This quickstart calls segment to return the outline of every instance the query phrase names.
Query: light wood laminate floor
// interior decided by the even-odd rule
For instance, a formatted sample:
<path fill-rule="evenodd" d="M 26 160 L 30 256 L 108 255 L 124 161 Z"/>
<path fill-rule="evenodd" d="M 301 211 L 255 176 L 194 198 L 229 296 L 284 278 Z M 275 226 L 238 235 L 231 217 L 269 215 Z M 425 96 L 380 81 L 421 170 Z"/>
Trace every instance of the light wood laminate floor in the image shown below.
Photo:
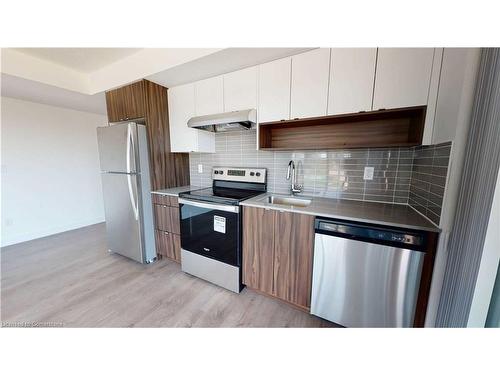
<path fill-rule="evenodd" d="M 48 322 L 68 327 L 330 327 L 330 323 L 289 306 L 285 303 L 245 289 L 238 295 L 182 272 L 178 263 L 162 260 L 151 265 L 142 265 L 115 254 L 107 254 L 104 223 L 83 228 L 3 248 L 1 252 L 1 323 Z"/>

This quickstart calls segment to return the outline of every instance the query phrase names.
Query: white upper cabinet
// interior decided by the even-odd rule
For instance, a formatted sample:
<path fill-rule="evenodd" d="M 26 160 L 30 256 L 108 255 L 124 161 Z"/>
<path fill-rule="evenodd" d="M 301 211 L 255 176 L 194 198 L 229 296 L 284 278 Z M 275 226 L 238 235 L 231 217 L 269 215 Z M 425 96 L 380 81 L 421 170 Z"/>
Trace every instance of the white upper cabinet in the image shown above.
<path fill-rule="evenodd" d="M 440 66 L 440 72 L 438 93 L 436 96 L 436 107 L 433 127 L 430 129 L 427 140 L 424 133 L 424 144 L 436 144 L 449 141 L 454 141 L 467 135 L 467 129 L 474 99 L 474 93 L 477 71 L 480 59 L 480 48 L 445 48 L 442 55 L 442 63 Z"/>
<path fill-rule="evenodd" d="M 331 50 L 330 79 L 328 101 L 328 115 L 332 115 L 350 113 L 354 113 L 362 111 L 371 111 L 372 105 L 377 48 L 335 48 Z"/>
<path fill-rule="evenodd" d="M 189 128 L 187 125 L 188 120 L 195 115 L 195 84 L 188 84 L 171 88 L 168 91 L 169 124 L 171 152 L 215 152 L 215 139 L 214 134 L 200 130 Z"/>
<path fill-rule="evenodd" d="M 224 91 L 224 112 L 248 109 L 257 109 L 257 66 L 253 67 L 237 71 L 223 75 L 224 85 L 223 83 Z"/>
<path fill-rule="evenodd" d="M 260 123 L 273 121 L 288 120 L 290 117 L 290 95 L 291 73 L 291 58 L 285 58 L 279 60 L 273 61 L 259 66 L 259 72 L 258 109 L 257 113 Z"/>
<path fill-rule="evenodd" d="M 292 56 L 291 93 L 291 119 L 323 116 L 327 115 L 328 90 L 330 59 L 330 49 L 321 48 L 306 52 L 298 55 Z"/>
<path fill-rule="evenodd" d="M 434 49 L 430 48 L 380 48 L 378 52 L 375 84 L 373 104 L 373 110 L 406 107 L 423 105 L 427 105 L 433 63 Z"/>
<path fill-rule="evenodd" d="M 223 77 L 220 76 L 215 77 L 195 82 L 195 110 L 196 116 L 215 114 L 224 112 L 223 91 Z"/>

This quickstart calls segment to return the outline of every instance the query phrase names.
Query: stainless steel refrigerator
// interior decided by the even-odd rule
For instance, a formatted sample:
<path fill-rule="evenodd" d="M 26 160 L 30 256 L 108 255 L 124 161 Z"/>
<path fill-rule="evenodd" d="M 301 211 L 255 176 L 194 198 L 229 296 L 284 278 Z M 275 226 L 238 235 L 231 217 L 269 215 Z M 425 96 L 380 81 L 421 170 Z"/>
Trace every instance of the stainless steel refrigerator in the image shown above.
<path fill-rule="evenodd" d="M 142 263 L 149 263 L 155 260 L 156 254 L 154 237 L 153 216 L 151 200 L 148 149 L 146 129 L 144 125 L 129 122 L 97 128 L 98 143 L 105 213 L 108 249 L 112 252 L 122 255 Z"/>

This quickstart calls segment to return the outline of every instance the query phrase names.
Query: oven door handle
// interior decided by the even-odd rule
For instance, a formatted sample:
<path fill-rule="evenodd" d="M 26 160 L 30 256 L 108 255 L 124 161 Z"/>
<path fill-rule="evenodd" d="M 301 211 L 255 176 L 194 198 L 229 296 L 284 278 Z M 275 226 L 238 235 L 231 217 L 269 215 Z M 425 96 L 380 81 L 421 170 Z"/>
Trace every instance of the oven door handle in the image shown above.
<path fill-rule="evenodd" d="M 238 213 L 239 211 L 239 206 L 225 205 L 215 204 L 211 203 L 207 203 L 179 198 L 178 200 L 179 204 L 184 204 L 197 207 L 217 210 L 229 212 Z"/>

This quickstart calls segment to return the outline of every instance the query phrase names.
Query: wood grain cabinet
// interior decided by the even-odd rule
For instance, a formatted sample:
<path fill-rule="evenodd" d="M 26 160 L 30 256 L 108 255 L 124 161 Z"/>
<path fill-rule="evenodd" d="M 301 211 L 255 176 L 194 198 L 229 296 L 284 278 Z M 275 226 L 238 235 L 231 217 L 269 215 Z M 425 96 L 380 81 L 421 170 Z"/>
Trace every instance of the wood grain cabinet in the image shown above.
<path fill-rule="evenodd" d="M 150 167 L 151 189 L 156 190 L 180 186 L 189 185 L 189 157 L 187 153 L 172 153 L 170 147 L 170 137 L 168 117 L 168 107 L 167 88 L 146 80 L 142 80 L 124 87 L 106 92 L 106 103 L 109 122 L 115 122 L 141 119 L 140 122 L 145 124 L 148 136 Z"/>
<path fill-rule="evenodd" d="M 312 264 L 314 233 L 314 216 L 249 207 L 244 207 L 243 226 L 243 281 L 249 287 L 274 296 L 305 309 L 310 308 L 310 303 L 312 276 Z"/>
<path fill-rule="evenodd" d="M 144 81 L 141 81 L 113 90 L 106 92 L 106 99 L 109 122 L 114 122 L 125 121 L 140 118 L 144 118 L 146 115 L 146 101 L 144 89 Z"/>
<path fill-rule="evenodd" d="M 243 216 L 243 280 L 244 284 L 251 288 L 259 290 L 269 294 L 273 294 L 273 284 L 274 276 L 273 272 L 274 254 L 274 228 L 276 215 L 277 211 L 250 207 L 244 207 Z"/>
<path fill-rule="evenodd" d="M 274 292 L 277 297 L 285 300 L 299 306 L 310 308 L 312 273 L 313 246 L 314 236 L 314 216 L 287 212 L 278 212 L 276 216 L 274 231 L 275 242 L 274 253 L 274 265 L 273 278 Z"/>
<path fill-rule="evenodd" d="M 165 257 L 180 263 L 180 236 L 167 232 L 159 230 L 155 230 L 155 237 L 157 252 L 161 257 Z"/>
<path fill-rule="evenodd" d="M 156 194 L 152 194 L 152 199 L 154 212 L 155 230 L 155 237 L 157 253 L 160 258 L 165 257 L 180 263 L 180 222 L 178 201 L 177 197 Z"/>

